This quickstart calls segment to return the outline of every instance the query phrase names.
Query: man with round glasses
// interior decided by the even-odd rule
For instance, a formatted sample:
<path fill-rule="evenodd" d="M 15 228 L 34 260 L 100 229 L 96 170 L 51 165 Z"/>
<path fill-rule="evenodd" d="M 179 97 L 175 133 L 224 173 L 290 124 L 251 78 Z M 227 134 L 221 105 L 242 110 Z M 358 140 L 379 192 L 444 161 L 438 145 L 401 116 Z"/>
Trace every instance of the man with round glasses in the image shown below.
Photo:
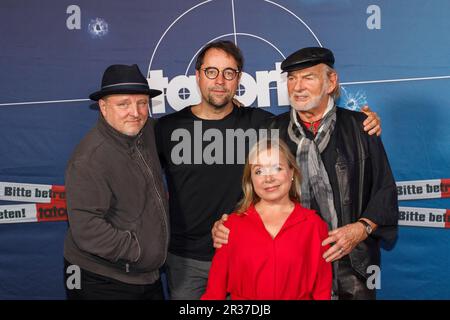
<path fill-rule="evenodd" d="M 193 138 L 197 127 L 201 124 L 202 134 L 210 129 L 219 131 L 224 138 L 227 130 L 257 128 L 266 119 L 273 115 L 263 109 L 238 107 L 233 102 L 240 80 L 243 63 L 243 57 L 239 48 L 229 41 L 221 41 L 208 44 L 199 54 L 196 63 L 196 77 L 201 95 L 201 103 L 187 107 L 182 110 L 160 118 L 157 123 L 156 134 L 158 149 L 168 182 L 171 232 L 171 237 L 167 261 L 169 286 L 172 299 L 199 299 L 205 290 L 210 266 L 214 251 L 210 233 L 211 227 L 221 214 L 232 212 L 241 195 L 240 183 L 244 164 L 233 162 L 233 164 L 218 163 L 208 164 L 202 159 L 201 163 L 196 163 L 194 157 L 203 151 L 211 143 L 203 141 L 202 149 L 197 151 L 193 140 L 188 142 L 191 150 L 190 160 L 179 164 L 173 157 L 173 153 L 180 141 L 173 141 L 173 133 L 180 129 L 187 130 Z M 224 160 L 228 152 L 238 153 L 237 146 L 231 151 L 223 147 L 223 156 Z"/>
<path fill-rule="evenodd" d="M 230 131 L 257 129 L 273 115 L 261 108 L 240 107 L 233 102 L 242 73 L 243 65 L 243 57 L 239 48 L 232 41 L 219 41 L 207 44 L 199 54 L 196 61 L 196 79 L 201 95 L 201 103 L 159 118 L 156 128 L 156 136 L 159 155 L 166 174 L 169 192 L 169 201 L 171 236 L 167 261 L 169 289 L 172 299 L 198 300 L 205 290 L 214 249 L 211 237 L 211 228 L 216 220 L 220 219 L 221 214 L 232 212 L 241 197 L 241 181 L 244 164 L 237 161 L 231 163 L 227 161 L 230 157 L 235 160 L 240 151 L 237 143 L 231 148 L 223 147 L 222 161 L 206 164 L 203 158 L 199 163 L 198 158 L 203 156 L 212 143 L 218 143 L 210 136 L 208 141 L 202 136 L 208 132 L 220 133 L 223 138 Z M 368 120 L 370 130 L 377 126 L 376 115 L 372 115 Z M 179 144 L 186 144 L 190 147 L 180 155 Z M 201 147 L 194 143 L 199 133 L 203 138 Z M 184 160 L 179 162 L 177 156 Z M 190 139 L 184 136 L 195 137 Z"/>
<path fill-rule="evenodd" d="M 230 81 L 235 79 L 235 78 L 240 72 L 241 71 L 230 68 L 227 68 L 221 71 L 218 68 L 214 67 L 207 67 L 209 68 L 204 68 L 200 70 L 204 71 L 205 75 L 207 78 L 212 80 L 216 79 L 219 75 L 221 72 L 226 81 L 227 80 Z"/>

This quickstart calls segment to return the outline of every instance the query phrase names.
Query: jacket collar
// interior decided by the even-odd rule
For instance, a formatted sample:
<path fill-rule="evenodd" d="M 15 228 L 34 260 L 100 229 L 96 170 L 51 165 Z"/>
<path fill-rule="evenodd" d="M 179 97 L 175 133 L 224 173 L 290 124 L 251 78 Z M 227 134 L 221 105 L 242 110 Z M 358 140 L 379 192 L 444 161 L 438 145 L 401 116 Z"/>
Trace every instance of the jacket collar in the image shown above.
<path fill-rule="evenodd" d="M 280 230 L 280 232 L 285 229 L 289 228 L 305 220 L 306 219 L 306 215 L 304 211 L 304 210 L 299 203 L 295 202 L 295 204 L 294 208 L 292 212 L 289 216 Z M 256 210 L 254 206 L 254 204 L 253 204 L 243 213 L 254 219 L 256 219 L 262 222 L 262 220 L 259 214 Z"/>
<path fill-rule="evenodd" d="M 143 129 L 135 136 L 129 136 L 122 133 L 118 131 L 108 124 L 100 112 L 97 125 L 100 132 L 117 146 L 126 150 L 130 149 L 134 146 L 136 142 L 142 135 Z M 143 126 L 147 125 L 147 123 Z"/>

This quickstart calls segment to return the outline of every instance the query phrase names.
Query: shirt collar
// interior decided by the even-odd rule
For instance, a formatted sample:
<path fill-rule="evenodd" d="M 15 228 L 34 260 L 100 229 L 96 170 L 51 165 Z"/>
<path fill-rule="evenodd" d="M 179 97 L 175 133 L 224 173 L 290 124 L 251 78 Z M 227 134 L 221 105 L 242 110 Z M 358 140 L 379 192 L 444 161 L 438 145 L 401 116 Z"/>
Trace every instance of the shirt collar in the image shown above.
<path fill-rule="evenodd" d="M 108 124 L 106 120 L 100 112 L 98 122 L 98 126 L 101 133 L 110 138 L 117 145 L 128 150 L 134 146 L 137 140 L 141 137 L 143 130 L 147 124 L 145 124 L 143 128 L 136 136 L 132 136 L 126 135 L 120 132 Z"/>

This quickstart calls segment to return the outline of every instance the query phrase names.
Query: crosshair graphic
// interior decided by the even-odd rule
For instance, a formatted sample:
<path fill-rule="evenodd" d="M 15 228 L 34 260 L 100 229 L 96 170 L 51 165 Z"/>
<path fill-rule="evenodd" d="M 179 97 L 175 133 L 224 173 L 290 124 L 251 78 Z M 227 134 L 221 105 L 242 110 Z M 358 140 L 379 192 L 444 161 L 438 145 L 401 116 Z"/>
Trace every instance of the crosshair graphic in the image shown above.
<path fill-rule="evenodd" d="M 229 36 L 233 36 L 235 44 L 238 45 L 237 40 L 237 36 L 242 36 L 251 37 L 259 40 L 269 45 L 279 53 L 283 60 L 285 56 L 275 45 L 265 38 L 258 35 L 247 33 L 243 33 L 237 32 L 236 23 L 236 18 L 234 0 L 230 0 L 231 8 L 233 31 L 227 34 L 220 35 L 212 39 L 207 40 L 197 51 L 191 59 L 185 71 L 186 76 L 193 61 L 201 50 L 207 43 L 218 40 L 225 37 Z M 169 26 L 163 33 L 157 43 L 150 59 L 149 66 L 147 74 L 149 76 L 153 61 L 161 43 L 169 31 L 184 17 L 188 14 L 201 7 L 212 2 L 218 0 L 207 0 L 196 5 L 190 8 L 177 17 Z M 278 8 L 292 16 L 303 25 L 306 30 L 310 33 L 315 40 L 317 42 L 318 46 L 322 46 L 321 42 L 309 26 L 309 25 L 305 23 L 303 19 L 302 19 L 290 10 L 279 4 L 273 1 L 267 0 L 261 0 Z"/>
<path fill-rule="evenodd" d="M 240 84 L 239 85 L 237 91 L 236 89 L 236 94 L 237 96 L 241 96 L 245 94 L 245 87 Z"/>
<path fill-rule="evenodd" d="M 186 100 L 190 97 L 190 90 L 187 88 L 183 88 L 179 90 L 178 94 L 181 99 Z"/>
<path fill-rule="evenodd" d="M 258 33 L 259 30 L 252 32 L 237 32 L 235 0 L 229 0 L 229 5 L 232 30 L 228 33 L 218 35 L 204 40 L 200 47 L 196 50 L 186 67 L 183 76 L 188 77 L 192 64 L 200 52 L 208 43 L 228 37 L 233 37 L 235 45 L 238 45 L 238 38 L 250 38 L 260 42 L 267 46 L 277 54 L 280 60 L 284 60 L 286 57 L 282 50 L 266 37 Z M 197 4 L 189 8 L 180 14 L 164 31 L 157 42 L 150 59 L 148 70 L 147 77 L 151 78 L 150 73 L 159 49 L 169 32 L 177 28 L 183 28 L 179 25 L 183 23 L 188 19 L 190 15 L 197 14 L 206 7 L 211 4 L 219 2 L 219 0 L 208 0 Z M 290 17 L 301 26 L 302 30 L 306 31 L 307 35 L 312 37 L 315 46 L 322 46 L 321 42 L 309 25 L 302 18 L 283 6 L 273 1 L 267 0 L 263 0 L 256 3 L 263 3 L 268 5 L 271 9 L 281 13 Z M 191 103 L 196 103 L 196 97 L 188 96 L 195 99 L 187 103 L 187 98 L 178 93 L 178 97 L 186 104 Z M 246 90 L 242 84 L 239 91 L 235 94 L 241 98 Z M 278 90 L 277 86 L 270 84 L 268 90 Z M 175 110 L 179 110 L 179 106 L 172 106 Z M 220 4 L 226 4 L 227 1 L 221 1 Z M 225 12 L 221 11 L 221 15 Z M 226 26 L 226 18 L 224 22 Z"/>
<path fill-rule="evenodd" d="M 243 33 L 227 33 L 229 34 L 224 34 L 209 40 L 199 49 L 197 51 L 191 59 L 185 71 L 185 75 L 186 77 L 192 64 L 194 60 L 202 49 L 204 48 L 204 46 L 210 42 L 212 42 L 228 36 L 232 36 L 237 37 L 238 35 L 240 36 L 244 36 L 248 37 L 255 38 L 269 45 L 280 55 L 283 60 L 286 58 L 284 54 L 274 45 L 269 41 L 268 40 L 261 37 L 253 34 Z"/>

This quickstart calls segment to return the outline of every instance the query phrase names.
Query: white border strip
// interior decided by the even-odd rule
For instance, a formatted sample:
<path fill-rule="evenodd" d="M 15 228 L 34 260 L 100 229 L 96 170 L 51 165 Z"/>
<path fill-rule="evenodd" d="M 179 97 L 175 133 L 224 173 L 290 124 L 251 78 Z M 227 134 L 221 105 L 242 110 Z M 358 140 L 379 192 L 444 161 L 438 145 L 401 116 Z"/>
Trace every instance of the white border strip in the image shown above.
<path fill-rule="evenodd" d="M 238 45 L 237 42 L 237 34 L 235 14 L 234 1 L 235 0 L 231 0 L 232 8 L 232 13 L 233 25 L 234 41 L 236 46 Z"/>
<path fill-rule="evenodd" d="M 36 222 L 38 221 L 37 217 L 37 213 L 36 204 L 22 204 L 20 205 L 10 205 L 0 206 L 0 224 L 15 223 L 23 223 Z"/>
<path fill-rule="evenodd" d="M 398 200 L 414 200 L 427 199 L 448 198 L 449 194 L 450 186 L 447 179 L 443 178 L 444 179 L 419 180 L 411 181 L 396 181 L 397 192 L 398 196 Z"/>
<path fill-rule="evenodd" d="M 450 76 L 434 76 L 436 77 L 431 77 L 411 78 L 390 79 L 382 80 L 372 80 L 364 81 L 348 82 L 344 82 L 340 84 L 342 85 L 351 85 L 366 84 L 387 83 L 401 82 L 418 81 L 431 80 L 450 79 Z"/>
<path fill-rule="evenodd" d="M 81 102 L 92 101 L 89 99 L 72 99 L 68 100 L 60 100 L 40 101 L 23 102 L 15 103 L 0 103 L 0 107 L 3 106 L 9 106 L 28 105 L 45 104 L 62 103 L 66 103 Z"/>
<path fill-rule="evenodd" d="M 52 199 L 51 197 L 53 185 L 35 184 L 18 183 L 10 182 L 0 182 L 0 201 L 13 201 L 45 203 L 50 203 Z"/>
<path fill-rule="evenodd" d="M 446 228 L 446 221 L 450 222 L 450 217 L 447 213 L 446 209 L 427 208 L 409 207 L 399 207 L 400 216 L 399 219 L 399 226 L 423 227 L 442 228 Z"/>

